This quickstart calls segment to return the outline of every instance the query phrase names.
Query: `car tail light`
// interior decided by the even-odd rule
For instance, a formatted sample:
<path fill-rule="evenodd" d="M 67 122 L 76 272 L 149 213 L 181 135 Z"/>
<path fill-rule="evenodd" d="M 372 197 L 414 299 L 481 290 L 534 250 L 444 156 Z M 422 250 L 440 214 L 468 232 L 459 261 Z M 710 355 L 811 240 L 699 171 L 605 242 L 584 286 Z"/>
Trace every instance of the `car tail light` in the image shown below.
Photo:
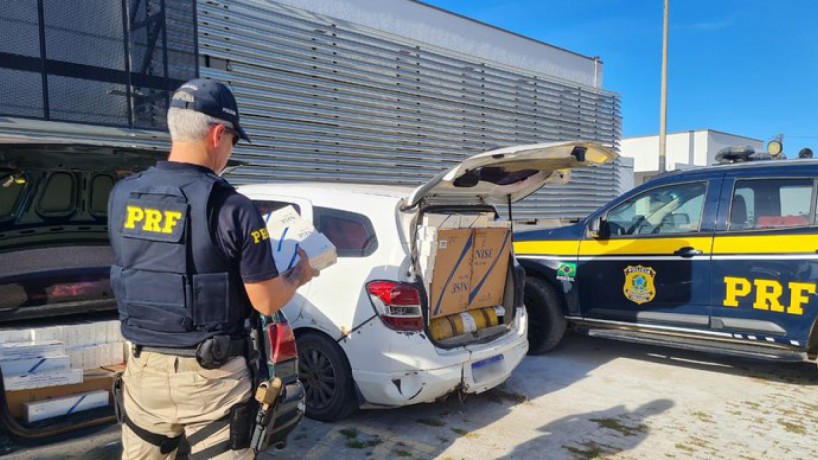
<path fill-rule="evenodd" d="M 288 360 L 297 358 L 297 349 L 295 336 L 291 327 L 285 318 L 280 321 L 271 323 L 266 326 L 266 330 L 269 346 L 268 354 L 271 364 L 277 364 Z"/>
<path fill-rule="evenodd" d="M 408 284 L 389 281 L 374 281 L 367 284 L 366 288 L 375 311 L 386 326 L 397 331 L 422 331 L 424 327 L 424 322 L 421 310 L 420 293 L 416 288 Z"/>

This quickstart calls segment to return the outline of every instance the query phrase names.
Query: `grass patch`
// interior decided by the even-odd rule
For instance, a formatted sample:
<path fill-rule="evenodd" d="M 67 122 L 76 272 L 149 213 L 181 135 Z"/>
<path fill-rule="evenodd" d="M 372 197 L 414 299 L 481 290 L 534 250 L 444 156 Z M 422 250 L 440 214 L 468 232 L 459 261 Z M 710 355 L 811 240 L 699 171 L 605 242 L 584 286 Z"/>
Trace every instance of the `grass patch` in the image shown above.
<path fill-rule="evenodd" d="M 705 448 L 709 446 L 709 442 L 705 440 L 694 436 L 689 437 L 689 442 L 693 445 L 698 447 Z"/>
<path fill-rule="evenodd" d="M 571 453 L 575 459 L 592 459 L 601 458 L 603 453 L 601 447 L 592 441 L 582 445 L 582 448 L 574 446 L 567 446 L 563 445 L 561 447 Z"/>
<path fill-rule="evenodd" d="M 452 427 L 451 430 L 455 433 L 459 435 L 464 436 L 468 434 L 468 431 L 463 429 L 459 428 Z"/>
<path fill-rule="evenodd" d="M 404 450 L 399 450 L 395 451 L 396 456 L 401 457 L 410 457 L 413 455 L 409 452 Z"/>
<path fill-rule="evenodd" d="M 347 428 L 339 430 L 339 433 L 348 439 L 356 438 L 357 437 L 359 433 L 357 429 L 353 428 Z"/>
<path fill-rule="evenodd" d="M 350 439 L 346 442 L 346 446 L 351 448 L 360 449 L 376 446 L 384 442 L 379 438 L 375 438 L 368 440 L 364 440 Z"/>
<path fill-rule="evenodd" d="M 675 446 L 676 449 L 681 450 L 687 452 L 692 452 L 695 450 L 691 447 L 680 443 L 676 443 Z"/>
<path fill-rule="evenodd" d="M 528 402 L 528 397 L 522 394 L 512 392 L 496 388 L 489 391 L 487 397 L 493 402 L 500 403 L 505 400 L 519 404 L 523 403 Z"/>
<path fill-rule="evenodd" d="M 793 433 L 801 435 L 805 435 L 807 432 L 806 428 L 802 425 L 786 421 L 779 420 L 778 423 L 783 426 L 786 431 L 790 433 Z"/>
<path fill-rule="evenodd" d="M 709 414 L 705 412 L 697 411 L 698 412 L 693 412 L 692 415 L 699 419 L 701 421 L 707 423 L 715 423 L 712 416 Z"/>
<path fill-rule="evenodd" d="M 644 432 L 646 428 L 643 424 L 636 427 L 632 427 L 622 424 L 620 420 L 612 418 L 605 418 L 603 419 L 591 419 L 591 421 L 596 423 L 601 427 L 616 431 L 626 436 L 634 436 L 641 432 Z"/>
<path fill-rule="evenodd" d="M 346 446 L 350 448 L 359 449 L 363 449 L 367 447 L 366 442 L 361 441 L 353 439 L 351 439 L 346 442 Z"/>
<path fill-rule="evenodd" d="M 419 419 L 415 419 L 415 422 L 423 424 L 430 426 L 439 427 L 443 426 L 446 424 L 444 422 L 436 419 L 426 418 L 421 418 Z"/>

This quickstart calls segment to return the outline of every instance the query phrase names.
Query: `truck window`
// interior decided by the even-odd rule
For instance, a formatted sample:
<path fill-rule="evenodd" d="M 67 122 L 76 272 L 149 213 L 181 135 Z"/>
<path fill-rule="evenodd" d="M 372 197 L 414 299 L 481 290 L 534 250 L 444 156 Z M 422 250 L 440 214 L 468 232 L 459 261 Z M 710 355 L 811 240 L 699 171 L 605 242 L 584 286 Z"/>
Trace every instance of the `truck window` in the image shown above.
<path fill-rule="evenodd" d="M 707 188 L 707 182 L 676 184 L 655 188 L 633 197 L 610 210 L 607 215 L 607 220 L 611 236 L 650 235 L 672 234 L 698 232 L 700 227 L 704 206 L 704 199 Z"/>
<path fill-rule="evenodd" d="M 752 179 L 736 181 L 732 198 L 728 229 L 734 231 L 796 228 L 808 226 L 811 221 L 811 217 L 813 193 L 813 179 L 801 178 L 803 179 Z"/>

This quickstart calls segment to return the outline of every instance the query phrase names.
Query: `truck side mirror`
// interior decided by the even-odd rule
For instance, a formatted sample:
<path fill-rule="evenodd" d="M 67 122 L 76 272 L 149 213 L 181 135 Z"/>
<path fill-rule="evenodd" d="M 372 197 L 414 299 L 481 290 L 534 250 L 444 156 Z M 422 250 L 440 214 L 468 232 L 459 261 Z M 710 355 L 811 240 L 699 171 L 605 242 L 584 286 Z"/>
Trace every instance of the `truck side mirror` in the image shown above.
<path fill-rule="evenodd" d="M 596 216 L 589 222 L 588 227 L 588 236 L 595 239 L 600 239 L 607 238 L 607 230 L 608 228 L 607 221 L 604 216 Z"/>

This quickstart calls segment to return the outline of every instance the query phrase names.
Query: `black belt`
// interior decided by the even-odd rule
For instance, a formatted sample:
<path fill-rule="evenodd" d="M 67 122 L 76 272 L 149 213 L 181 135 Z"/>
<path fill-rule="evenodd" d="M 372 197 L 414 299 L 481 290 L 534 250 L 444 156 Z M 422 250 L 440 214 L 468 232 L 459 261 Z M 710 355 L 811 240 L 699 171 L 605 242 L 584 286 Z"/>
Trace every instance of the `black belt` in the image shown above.
<path fill-rule="evenodd" d="M 142 351 L 154 352 L 167 355 L 183 357 L 198 357 L 197 352 L 199 347 L 184 348 L 165 347 L 134 345 L 134 353 L 137 358 Z M 247 349 L 247 338 L 231 339 L 227 345 L 224 359 L 229 359 L 240 356 L 245 356 Z"/>
<path fill-rule="evenodd" d="M 137 358 L 142 351 L 154 352 L 166 355 L 185 357 L 196 357 L 196 348 L 172 348 L 166 347 L 144 346 L 137 345 L 135 348 Z"/>

